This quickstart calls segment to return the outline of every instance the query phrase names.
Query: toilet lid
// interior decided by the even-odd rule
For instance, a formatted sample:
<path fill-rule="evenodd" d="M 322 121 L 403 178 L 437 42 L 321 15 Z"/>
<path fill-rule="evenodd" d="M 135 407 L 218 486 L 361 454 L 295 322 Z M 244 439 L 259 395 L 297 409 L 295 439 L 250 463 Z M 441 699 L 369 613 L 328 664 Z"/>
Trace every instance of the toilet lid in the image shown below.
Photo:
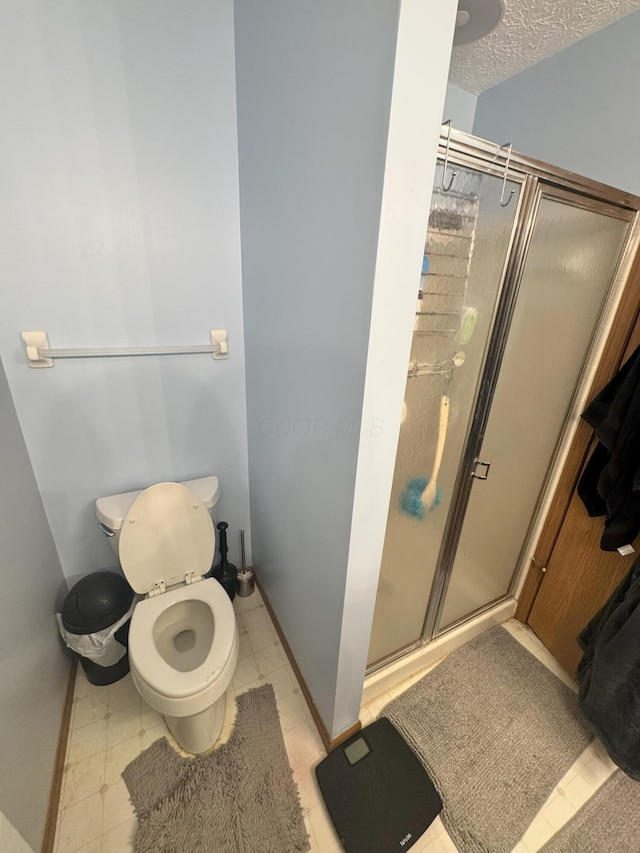
<path fill-rule="evenodd" d="M 119 541 L 119 555 L 123 571 L 132 588 L 138 593 L 148 593 L 159 580 L 168 586 L 185 580 L 185 574 L 191 572 L 201 577 L 210 569 L 214 555 L 215 539 L 214 527 L 208 510 L 195 493 L 183 485 L 176 483 L 161 483 L 144 490 L 133 502 L 124 520 Z"/>

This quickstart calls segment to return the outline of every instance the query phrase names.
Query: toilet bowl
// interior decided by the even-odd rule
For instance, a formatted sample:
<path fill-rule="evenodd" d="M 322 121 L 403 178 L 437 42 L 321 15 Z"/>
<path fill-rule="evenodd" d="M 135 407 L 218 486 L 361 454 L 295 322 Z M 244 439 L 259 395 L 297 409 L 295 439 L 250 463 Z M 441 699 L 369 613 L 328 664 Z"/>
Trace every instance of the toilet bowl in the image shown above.
<path fill-rule="evenodd" d="M 188 483 L 196 489 L 177 483 L 160 483 L 143 491 L 100 499 L 95 506 L 102 528 L 115 544 L 123 571 L 133 589 L 145 596 L 135 607 L 129 630 L 129 656 L 132 679 L 138 691 L 151 707 L 163 715 L 169 729 L 181 747 L 191 753 L 202 753 L 214 744 L 221 732 L 225 707 L 225 692 L 232 678 L 238 655 L 238 633 L 234 610 L 228 595 L 217 580 L 202 578 L 212 564 L 215 545 L 215 532 L 209 509 L 217 499 L 217 478 L 205 478 Z M 215 480 L 215 499 L 209 494 L 214 485 Z"/>

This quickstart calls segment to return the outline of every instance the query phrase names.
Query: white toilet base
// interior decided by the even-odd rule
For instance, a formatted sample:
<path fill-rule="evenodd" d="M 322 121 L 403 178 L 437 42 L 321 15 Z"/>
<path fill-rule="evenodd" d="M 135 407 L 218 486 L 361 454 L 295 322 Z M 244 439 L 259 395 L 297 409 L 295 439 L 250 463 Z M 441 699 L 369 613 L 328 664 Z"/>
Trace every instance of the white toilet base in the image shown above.
<path fill-rule="evenodd" d="M 226 693 L 209 708 L 193 715 L 180 717 L 164 716 L 165 721 L 171 733 L 181 748 L 190 753 L 197 754 L 205 752 L 215 744 L 221 732 L 224 718 L 226 703 Z"/>

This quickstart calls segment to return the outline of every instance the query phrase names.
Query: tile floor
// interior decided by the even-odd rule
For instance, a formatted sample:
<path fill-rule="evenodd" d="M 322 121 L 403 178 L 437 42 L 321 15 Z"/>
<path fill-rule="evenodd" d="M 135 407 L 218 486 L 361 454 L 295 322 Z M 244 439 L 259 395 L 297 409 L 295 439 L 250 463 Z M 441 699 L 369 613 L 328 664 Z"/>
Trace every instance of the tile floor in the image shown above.
<path fill-rule="evenodd" d="M 171 738 L 161 717 L 146 705 L 135 689 L 129 676 L 113 685 L 100 688 L 90 684 L 79 667 L 58 817 L 55 853 L 129 853 L 134 850 L 135 818 L 121 774 L 128 763 L 160 736 Z M 235 708 L 234 697 L 249 688 L 269 681 L 274 686 L 287 753 L 299 788 L 313 853 L 340 853 L 341 849 L 315 784 L 314 766 L 324 755 L 323 747 L 291 668 L 257 590 L 251 597 L 234 599 L 240 633 L 240 658 L 228 696 L 226 717 L 220 741 L 226 740 L 232 731 Z M 559 784 L 513 853 L 534 853 L 564 824 L 615 769 L 603 750 L 592 743 Z M 411 850 L 415 853 L 457 853 L 439 817 Z M 512 620 L 505 625 L 516 638 L 563 679 L 572 683 L 526 626 Z M 361 708 L 362 725 L 372 722 L 385 704 L 429 670 L 423 670 Z"/>

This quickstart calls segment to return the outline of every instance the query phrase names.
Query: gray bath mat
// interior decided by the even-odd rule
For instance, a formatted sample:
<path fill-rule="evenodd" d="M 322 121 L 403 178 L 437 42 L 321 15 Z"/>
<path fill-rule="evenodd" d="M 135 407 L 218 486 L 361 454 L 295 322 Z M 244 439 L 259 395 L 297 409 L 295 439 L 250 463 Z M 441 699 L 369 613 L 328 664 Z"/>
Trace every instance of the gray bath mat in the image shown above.
<path fill-rule="evenodd" d="M 580 717 L 577 696 L 505 630 L 497 625 L 454 653 L 384 709 L 382 715 L 391 720 L 420 758 L 443 800 L 442 818 L 460 853 L 510 853 L 560 779 L 592 738 Z"/>
<path fill-rule="evenodd" d="M 605 783 L 583 807 L 542 849 L 539 853 L 637 853 L 640 849 L 640 783 L 618 771 Z"/>
<path fill-rule="evenodd" d="M 271 685 L 267 684 L 237 697 L 238 714 L 234 731 L 229 741 L 210 753 L 191 759 L 184 759 L 174 751 L 165 738 L 160 739 L 128 765 L 123 775 L 138 817 L 138 829 L 135 847 L 136 853 L 261 853 L 303 853 L 309 846 L 301 805 L 284 746 L 275 699 Z"/>

